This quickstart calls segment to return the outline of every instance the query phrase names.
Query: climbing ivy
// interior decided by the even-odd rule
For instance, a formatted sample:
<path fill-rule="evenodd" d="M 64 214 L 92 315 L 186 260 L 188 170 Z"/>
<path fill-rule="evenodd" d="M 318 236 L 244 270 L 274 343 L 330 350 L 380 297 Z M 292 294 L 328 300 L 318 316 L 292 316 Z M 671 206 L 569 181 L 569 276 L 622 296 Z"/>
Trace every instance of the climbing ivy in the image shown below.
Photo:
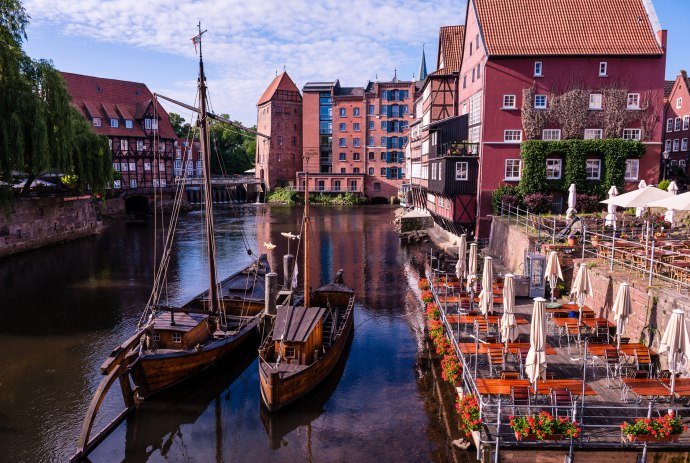
<path fill-rule="evenodd" d="M 524 195 L 539 192 L 566 192 L 570 184 L 575 184 L 578 192 L 597 195 L 604 197 L 611 185 L 616 185 L 622 192 L 626 165 L 626 159 L 639 158 L 644 154 L 645 148 L 643 144 L 637 141 L 630 141 L 619 139 L 605 139 L 603 140 L 573 140 L 551 141 L 529 140 L 522 143 L 521 154 L 523 165 L 522 178 L 519 184 L 520 191 Z M 561 180 L 546 180 L 546 160 L 549 156 L 563 159 Z M 602 160 L 600 180 L 586 180 L 586 162 L 587 158 L 596 158 Z"/>

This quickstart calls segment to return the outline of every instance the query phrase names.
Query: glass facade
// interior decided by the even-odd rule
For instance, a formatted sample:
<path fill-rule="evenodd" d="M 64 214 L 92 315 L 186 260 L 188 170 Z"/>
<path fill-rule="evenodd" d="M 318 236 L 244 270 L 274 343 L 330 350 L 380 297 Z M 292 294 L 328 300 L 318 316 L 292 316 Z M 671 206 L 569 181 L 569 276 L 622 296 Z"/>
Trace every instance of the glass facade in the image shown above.
<path fill-rule="evenodd" d="M 332 110 L 333 100 L 330 92 L 320 92 L 319 101 L 320 133 L 320 173 L 327 173 L 332 171 L 332 123 L 333 117 Z"/>

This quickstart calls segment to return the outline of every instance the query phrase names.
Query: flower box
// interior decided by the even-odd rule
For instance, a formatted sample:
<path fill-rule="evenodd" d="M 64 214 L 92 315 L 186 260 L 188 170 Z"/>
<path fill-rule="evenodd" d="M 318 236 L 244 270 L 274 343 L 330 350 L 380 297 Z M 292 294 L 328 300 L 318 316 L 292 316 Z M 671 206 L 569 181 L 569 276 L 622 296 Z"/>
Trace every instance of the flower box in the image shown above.
<path fill-rule="evenodd" d="M 629 442 L 634 443 L 657 442 L 674 443 L 679 441 L 680 434 L 673 434 L 666 436 L 662 437 L 658 437 L 651 435 L 635 435 L 627 434 L 627 438 Z"/>
<path fill-rule="evenodd" d="M 561 434 L 554 434 L 546 435 L 541 439 L 538 438 L 536 434 L 529 434 L 525 436 L 515 431 L 515 436 L 518 441 L 528 442 L 545 441 L 556 441 L 563 440 L 564 436 Z"/>

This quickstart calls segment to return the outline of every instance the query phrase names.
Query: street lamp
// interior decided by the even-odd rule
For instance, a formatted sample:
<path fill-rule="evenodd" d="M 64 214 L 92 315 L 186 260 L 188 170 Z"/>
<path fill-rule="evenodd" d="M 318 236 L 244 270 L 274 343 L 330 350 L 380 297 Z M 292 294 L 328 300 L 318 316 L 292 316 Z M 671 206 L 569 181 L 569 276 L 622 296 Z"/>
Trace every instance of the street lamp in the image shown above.
<path fill-rule="evenodd" d="M 670 154 L 668 150 L 664 150 L 662 153 L 663 161 L 663 176 L 662 180 L 666 180 L 667 166 L 668 159 Z"/>

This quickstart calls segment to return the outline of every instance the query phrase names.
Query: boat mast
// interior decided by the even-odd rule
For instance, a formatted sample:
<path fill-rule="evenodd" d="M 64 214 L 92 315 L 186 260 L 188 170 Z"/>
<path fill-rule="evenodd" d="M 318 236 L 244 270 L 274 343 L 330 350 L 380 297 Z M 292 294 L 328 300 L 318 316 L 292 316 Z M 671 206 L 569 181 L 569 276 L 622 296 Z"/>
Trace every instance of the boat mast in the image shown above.
<path fill-rule="evenodd" d="M 305 203 L 304 210 L 304 228 L 303 232 L 304 240 L 304 307 L 309 309 L 310 303 L 310 282 L 309 259 L 309 233 L 310 235 L 309 226 L 310 222 L 309 213 L 308 168 L 305 172 L 305 192 L 304 199 Z"/>
<path fill-rule="evenodd" d="M 200 145 L 203 163 L 205 212 L 205 218 L 206 238 L 208 249 L 209 278 L 210 282 L 209 289 L 209 301 L 208 310 L 213 312 L 219 310 L 219 304 L 216 269 L 214 230 L 214 224 L 212 200 L 211 168 L 210 145 L 210 140 L 208 128 L 207 105 L 207 89 L 203 63 L 202 46 L 202 35 L 207 31 L 202 31 L 199 21 L 198 28 L 199 33 L 193 40 L 199 47 L 199 75 L 198 86 L 200 106 L 199 124 L 200 132 Z"/>

